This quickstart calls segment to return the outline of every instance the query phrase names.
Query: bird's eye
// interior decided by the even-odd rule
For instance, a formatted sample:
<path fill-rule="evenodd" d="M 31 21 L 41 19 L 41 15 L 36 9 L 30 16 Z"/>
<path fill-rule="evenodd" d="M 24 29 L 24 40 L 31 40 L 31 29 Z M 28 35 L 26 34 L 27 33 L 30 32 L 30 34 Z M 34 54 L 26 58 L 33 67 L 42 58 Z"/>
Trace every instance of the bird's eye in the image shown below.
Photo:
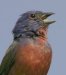
<path fill-rule="evenodd" d="M 31 14 L 31 17 L 34 18 L 35 18 L 35 14 Z"/>

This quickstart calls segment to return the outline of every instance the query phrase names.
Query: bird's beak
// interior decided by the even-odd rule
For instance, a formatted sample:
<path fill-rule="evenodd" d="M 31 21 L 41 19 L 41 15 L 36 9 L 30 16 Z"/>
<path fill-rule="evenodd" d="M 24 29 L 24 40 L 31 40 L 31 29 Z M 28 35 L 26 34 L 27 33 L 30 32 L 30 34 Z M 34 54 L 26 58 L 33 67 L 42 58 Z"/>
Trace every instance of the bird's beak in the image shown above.
<path fill-rule="evenodd" d="M 43 20 L 45 24 L 51 24 L 57 21 L 47 19 L 48 17 L 54 14 L 55 13 L 49 12 L 46 13 L 45 12 L 42 16 L 42 20 Z"/>

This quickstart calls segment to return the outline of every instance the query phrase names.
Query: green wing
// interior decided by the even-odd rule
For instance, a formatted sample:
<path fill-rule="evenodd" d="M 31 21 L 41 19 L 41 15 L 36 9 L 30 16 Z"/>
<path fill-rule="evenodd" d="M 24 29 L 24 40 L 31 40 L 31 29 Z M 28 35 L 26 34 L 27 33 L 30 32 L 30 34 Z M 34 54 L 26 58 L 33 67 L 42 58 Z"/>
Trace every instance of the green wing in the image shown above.
<path fill-rule="evenodd" d="M 8 75 L 9 72 L 11 68 L 15 62 L 15 58 L 16 50 L 17 42 L 13 42 L 10 47 L 9 47 L 5 56 L 4 57 L 0 66 L 0 75 Z"/>

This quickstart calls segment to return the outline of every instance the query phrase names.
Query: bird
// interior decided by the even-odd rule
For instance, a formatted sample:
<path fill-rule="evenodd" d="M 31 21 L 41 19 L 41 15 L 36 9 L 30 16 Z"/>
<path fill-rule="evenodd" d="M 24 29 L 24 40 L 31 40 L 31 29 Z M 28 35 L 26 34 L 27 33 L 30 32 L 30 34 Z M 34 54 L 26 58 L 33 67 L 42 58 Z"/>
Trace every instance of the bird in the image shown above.
<path fill-rule="evenodd" d="M 54 20 L 49 20 L 48 17 L 54 14 L 53 12 L 49 12 L 37 11 L 33 10 L 35 11 L 28 11 L 24 13 L 21 16 L 20 14 L 20 18 L 17 21 L 15 25 L 15 26 L 12 31 L 13 35 L 13 41 L 12 43 L 7 50 L 4 57 L 3 57 L 2 61 L 0 65 L 0 75 L 47 75 L 51 64 L 52 58 L 52 50 L 51 46 L 48 41 L 48 37 L 47 35 L 48 31 L 48 27 L 51 26 L 49 25 L 55 22 Z"/>

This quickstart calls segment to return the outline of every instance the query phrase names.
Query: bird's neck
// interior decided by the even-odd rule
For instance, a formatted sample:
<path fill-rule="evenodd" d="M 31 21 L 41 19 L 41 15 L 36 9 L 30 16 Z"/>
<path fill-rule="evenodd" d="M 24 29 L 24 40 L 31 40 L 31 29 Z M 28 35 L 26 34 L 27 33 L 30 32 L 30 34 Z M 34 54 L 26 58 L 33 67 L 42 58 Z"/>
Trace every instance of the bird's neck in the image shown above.
<path fill-rule="evenodd" d="M 39 36 L 32 35 L 34 36 L 30 36 L 33 34 L 29 35 L 26 35 L 26 33 L 22 36 L 18 37 L 14 40 L 19 41 L 20 41 L 25 38 L 30 39 L 32 39 L 40 43 L 44 43 L 48 41 L 47 38 L 48 40 L 47 35 L 48 30 L 47 32 L 48 29 L 46 27 L 45 29 L 41 28 L 37 31 L 37 35 Z"/>
<path fill-rule="evenodd" d="M 38 37 L 34 37 L 33 39 L 34 41 L 39 43 L 39 44 L 43 45 L 48 42 L 47 33 L 47 28 L 46 30 L 42 30 L 42 29 L 38 31 L 39 36 Z"/>

